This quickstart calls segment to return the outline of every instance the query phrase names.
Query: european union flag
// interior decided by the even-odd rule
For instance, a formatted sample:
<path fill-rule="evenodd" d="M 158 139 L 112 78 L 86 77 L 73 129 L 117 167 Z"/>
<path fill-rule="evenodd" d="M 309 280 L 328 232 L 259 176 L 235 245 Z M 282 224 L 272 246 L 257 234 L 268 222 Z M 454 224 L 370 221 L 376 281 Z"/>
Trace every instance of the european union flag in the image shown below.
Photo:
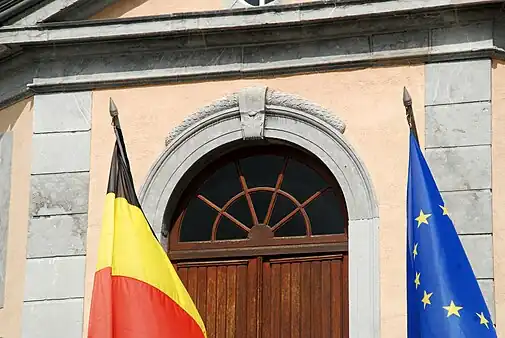
<path fill-rule="evenodd" d="M 478 338 L 496 337 L 496 332 L 487 307 L 475 276 L 433 177 L 417 142 L 411 132 L 410 142 L 407 196 L 407 308 L 408 338 L 453 338 L 457 337 Z"/>

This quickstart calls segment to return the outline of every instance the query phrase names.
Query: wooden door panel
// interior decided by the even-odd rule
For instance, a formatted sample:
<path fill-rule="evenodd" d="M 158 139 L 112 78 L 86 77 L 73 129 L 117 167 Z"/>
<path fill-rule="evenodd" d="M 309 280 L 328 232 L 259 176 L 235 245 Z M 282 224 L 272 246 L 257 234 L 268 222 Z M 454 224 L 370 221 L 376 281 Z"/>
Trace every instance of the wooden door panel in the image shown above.
<path fill-rule="evenodd" d="M 346 301 L 347 285 L 344 281 L 344 270 L 346 266 L 343 255 L 330 255 L 332 256 L 309 257 L 305 258 L 273 259 L 263 263 L 262 308 L 262 337 L 315 337 L 340 338 L 347 337 L 347 327 L 345 323 L 344 311 L 347 307 Z"/>
<path fill-rule="evenodd" d="M 257 336 L 257 319 L 258 268 L 257 258 L 248 260 L 235 260 L 216 262 L 195 262 L 175 264 L 178 273 L 194 302 L 206 326 L 209 338 L 230 338 L 241 337 L 252 338 Z"/>

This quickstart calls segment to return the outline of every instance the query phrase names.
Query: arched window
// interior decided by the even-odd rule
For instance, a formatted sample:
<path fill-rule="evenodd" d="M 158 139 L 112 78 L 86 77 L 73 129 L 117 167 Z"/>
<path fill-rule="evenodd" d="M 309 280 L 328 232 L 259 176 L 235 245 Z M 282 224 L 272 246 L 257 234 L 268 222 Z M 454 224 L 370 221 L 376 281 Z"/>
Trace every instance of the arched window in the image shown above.
<path fill-rule="evenodd" d="M 180 203 L 170 238 L 170 250 L 194 248 L 197 243 L 199 248 L 214 248 L 281 245 L 288 244 L 346 242 L 347 214 L 344 198 L 339 186 L 324 165 L 311 155 L 287 146 L 270 145 L 236 150 L 209 165 L 193 179 Z"/>

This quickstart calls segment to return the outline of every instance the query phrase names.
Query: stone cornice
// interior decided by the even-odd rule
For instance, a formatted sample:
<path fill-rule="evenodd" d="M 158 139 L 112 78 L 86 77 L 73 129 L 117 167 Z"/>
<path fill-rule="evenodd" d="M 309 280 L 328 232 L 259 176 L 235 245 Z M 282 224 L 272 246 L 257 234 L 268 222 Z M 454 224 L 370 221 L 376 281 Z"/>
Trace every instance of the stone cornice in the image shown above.
<path fill-rule="evenodd" d="M 137 31 L 134 35 L 130 29 L 137 24 L 159 25 L 158 18 L 142 19 L 42 25 L 38 27 L 0 29 L 0 34 L 18 34 L 15 54 L 0 64 L 1 106 L 36 92 L 70 91 L 187 81 L 273 75 L 320 71 L 335 69 L 429 62 L 456 59 L 479 58 L 505 58 L 505 15 L 501 9 L 502 2 L 490 1 L 446 1 L 445 5 L 427 10 L 426 6 L 439 1 L 423 0 L 424 6 L 417 11 L 403 12 L 398 8 L 390 12 L 371 15 L 373 6 L 393 3 L 388 1 L 338 7 L 342 11 L 354 8 L 355 12 L 340 13 L 340 19 L 327 20 L 328 16 L 309 19 L 310 24 L 303 23 L 279 25 L 275 20 L 263 25 L 265 12 L 278 18 L 288 15 L 278 9 L 223 11 L 234 16 L 249 15 L 239 28 L 219 30 L 208 28 L 196 33 L 185 30 L 167 37 L 166 32 L 158 32 L 158 36 L 144 36 Z M 308 4 L 285 7 L 287 11 L 296 10 L 298 14 L 309 7 L 320 14 L 323 9 L 338 8 L 333 5 L 317 3 L 313 6 Z M 199 19 L 193 14 L 165 17 L 166 20 L 184 17 L 192 17 L 203 26 L 210 14 Z M 82 37 L 86 29 L 97 29 L 95 39 Z M 393 2 L 405 6 L 421 3 L 415 0 Z M 358 10 L 368 13 L 364 16 L 354 16 Z M 58 35 L 62 43 L 57 43 L 54 34 Z M 116 26 L 116 33 L 108 29 Z"/>
<path fill-rule="evenodd" d="M 504 0 L 416 0 L 360 1 L 348 1 L 344 3 L 324 1 L 287 6 L 269 7 L 262 9 L 241 9 L 205 12 L 199 12 L 128 19 L 105 20 L 66 22 L 17 27 L 11 26 L 0 28 L 0 44 L 17 44 L 22 45 L 67 42 L 79 42 L 114 39 L 149 37 L 177 34 L 186 34 L 197 31 L 201 33 L 208 31 L 212 31 L 228 29 L 250 29 L 283 25 L 292 25 L 309 24 L 322 21 L 355 20 L 379 16 L 392 17 L 400 14 L 435 11 L 450 9 L 456 12 L 467 7 L 503 4 Z"/>

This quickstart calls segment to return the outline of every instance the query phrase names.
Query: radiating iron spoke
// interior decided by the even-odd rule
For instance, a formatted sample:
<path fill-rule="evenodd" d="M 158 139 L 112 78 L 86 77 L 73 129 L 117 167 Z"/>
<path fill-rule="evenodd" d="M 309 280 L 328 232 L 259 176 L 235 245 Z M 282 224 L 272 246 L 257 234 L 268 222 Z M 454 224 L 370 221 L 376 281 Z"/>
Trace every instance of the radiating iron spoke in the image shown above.
<path fill-rule="evenodd" d="M 247 232 L 249 232 L 250 228 L 245 225 L 241 222 L 225 211 L 224 211 L 219 207 L 209 200 L 202 195 L 198 195 L 197 197 L 212 208 L 216 210 L 221 215 L 226 217 L 242 229 Z"/>
<path fill-rule="evenodd" d="M 286 157 L 282 168 L 281 171 L 278 176 L 274 192 L 273 192 L 269 206 L 267 211 L 267 215 L 265 217 L 264 224 L 268 225 L 272 216 L 276 201 L 278 193 L 282 185 L 289 158 Z"/>
<path fill-rule="evenodd" d="M 244 192 L 251 214 L 252 221 L 253 225 L 257 225 L 259 223 L 258 220 L 256 212 L 252 201 L 246 181 L 244 176 L 241 170 L 240 166 L 238 162 L 235 162 L 235 164 L 242 188 Z"/>
<path fill-rule="evenodd" d="M 297 212 L 302 211 L 305 221 L 308 228 L 307 231 L 307 235 L 311 235 L 310 226 L 309 228 L 307 224 L 311 224 L 307 214 L 303 212 L 305 207 L 307 206 L 318 197 L 320 196 L 329 189 L 331 187 L 327 187 L 322 190 L 315 193 L 306 200 L 301 204 L 299 205 L 291 212 L 283 218 L 276 224 L 272 227 L 272 231 L 274 232 L 277 230 L 294 216 Z"/>

